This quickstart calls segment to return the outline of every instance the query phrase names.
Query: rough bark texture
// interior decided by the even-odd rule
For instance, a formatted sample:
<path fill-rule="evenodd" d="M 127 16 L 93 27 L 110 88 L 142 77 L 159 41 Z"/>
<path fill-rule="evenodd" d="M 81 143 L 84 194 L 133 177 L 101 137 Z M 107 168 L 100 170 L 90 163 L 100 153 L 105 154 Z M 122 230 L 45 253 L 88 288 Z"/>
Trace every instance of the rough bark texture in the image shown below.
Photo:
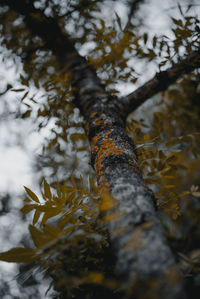
<path fill-rule="evenodd" d="M 46 47 L 52 50 L 55 55 L 65 63 L 69 65 L 72 76 L 72 85 L 75 90 L 75 104 L 81 109 L 86 121 L 86 129 L 91 145 L 91 153 L 92 164 L 96 171 L 98 183 L 102 190 L 109 191 L 115 203 L 107 215 L 112 245 L 117 258 L 116 270 L 121 280 L 129 285 L 133 283 L 130 294 L 130 298 L 161 298 L 166 299 L 185 298 L 184 292 L 177 269 L 175 259 L 165 239 L 161 225 L 156 215 L 155 199 L 151 191 L 145 186 L 132 142 L 124 132 L 124 117 L 140 103 L 157 92 L 166 88 L 180 76 L 185 70 L 185 65 L 162 73 L 154 78 L 127 98 L 119 101 L 107 94 L 104 87 L 99 81 L 94 70 L 88 65 L 86 59 L 80 56 L 68 39 L 61 31 L 55 21 L 43 15 L 41 11 L 27 5 L 25 1 L 20 1 L 21 5 L 17 5 L 17 1 L 5 0 L 3 2 L 25 16 L 24 20 L 31 32 L 43 38 Z M 189 66 L 187 72 L 195 67 Z M 125 107 L 116 103 L 125 103 Z M 54 32 L 51 36 L 48 32 Z M 133 103 L 136 98 L 137 104 Z"/>

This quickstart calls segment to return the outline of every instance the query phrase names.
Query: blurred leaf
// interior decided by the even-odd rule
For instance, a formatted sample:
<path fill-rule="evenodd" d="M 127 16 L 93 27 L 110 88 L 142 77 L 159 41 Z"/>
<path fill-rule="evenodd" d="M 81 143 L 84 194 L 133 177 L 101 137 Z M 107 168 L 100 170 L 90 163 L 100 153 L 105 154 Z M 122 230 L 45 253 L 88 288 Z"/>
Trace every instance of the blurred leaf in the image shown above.
<path fill-rule="evenodd" d="M 46 181 L 44 177 L 44 193 L 47 199 L 48 198 L 50 201 L 52 197 L 50 187 L 48 183 Z"/>
<path fill-rule="evenodd" d="M 32 262 L 35 258 L 35 255 L 36 251 L 32 249 L 26 248 L 14 248 L 6 252 L 0 253 L 0 260 L 3 261 L 9 262 L 22 263 L 28 263 Z"/>

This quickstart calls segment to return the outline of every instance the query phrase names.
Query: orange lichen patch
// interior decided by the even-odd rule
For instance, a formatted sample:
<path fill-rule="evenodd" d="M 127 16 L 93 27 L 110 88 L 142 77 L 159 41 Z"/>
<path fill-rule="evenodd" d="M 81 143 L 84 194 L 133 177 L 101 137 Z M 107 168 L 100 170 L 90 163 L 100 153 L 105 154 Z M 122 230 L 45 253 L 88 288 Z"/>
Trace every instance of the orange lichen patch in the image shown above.
<path fill-rule="evenodd" d="M 96 154 L 98 152 L 99 148 L 96 144 L 100 141 L 101 133 L 98 133 L 97 135 L 92 138 L 91 147 L 92 154 Z"/>
<path fill-rule="evenodd" d="M 93 118 L 97 113 L 98 112 L 93 112 L 90 116 L 90 118 Z"/>
<path fill-rule="evenodd" d="M 97 173 L 100 175 L 100 188 L 106 187 L 105 186 L 106 182 L 104 176 L 104 167 L 102 161 L 103 163 L 104 158 L 108 157 L 110 155 L 114 155 L 118 156 L 123 154 L 124 150 L 121 146 L 117 146 L 112 138 L 109 138 L 112 132 L 111 130 L 110 130 L 106 132 L 105 137 L 100 147 L 96 145 L 99 140 L 101 136 L 101 134 L 100 133 L 92 139 L 92 153 L 96 154 L 97 155 L 96 157 L 95 164 Z"/>
<path fill-rule="evenodd" d="M 98 126 L 102 124 L 103 122 L 101 118 L 99 117 L 95 120 L 94 125 L 97 126 Z"/>
<path fill-rule="evenodd" d="M 132 161 L 129 161 L 129 165 L 131 165 L 131 166 L 136 172 L 140 172 L 140 171 L 136 162 Z"/>

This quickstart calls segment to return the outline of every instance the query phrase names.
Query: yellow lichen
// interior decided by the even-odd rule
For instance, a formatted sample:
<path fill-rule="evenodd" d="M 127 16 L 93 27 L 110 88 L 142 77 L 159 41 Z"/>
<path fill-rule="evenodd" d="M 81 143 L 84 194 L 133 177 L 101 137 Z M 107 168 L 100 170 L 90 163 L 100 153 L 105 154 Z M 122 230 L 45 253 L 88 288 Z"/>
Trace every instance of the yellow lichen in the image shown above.
<path fill-rule="evenodd" d="M 97 113 L 98 112 L 93 112 L 90 116 L 90 118 L 93 118 Z"/>
<path fill-rule="evenodd" d="M 92 142 L 92 153 L 97 155 L 96 156 L 95 165 L 97 173 L 100 175 L 100 188 L 106 187 L 106 183 L 104 175 L 104 167 L 102 161 L 103 163 L 104 158 L 108 157 L 110 155 L 115 155 L 117 156 L 123 154 L 124 149 L 120 146 L 118 146 L 115 144 L 115 140 L 109 137 L 111 135 L 112 131 L 110 130 L 106 132 L 104 139 L 101 143 L 101 147 L 97 146 L 97 142 L 100 141 L 101 135 L 102 134 L 98 133 L 97 136 L 93 137 Z M 108 185 L 107 183 L 107 187 L 109 187 Z"/>
<path fill-rule="evenodd" d="M 99 116 L 95 121 L 94 124 L 96 126 L 98 126 L 102 124 L 102 120 Z"/>

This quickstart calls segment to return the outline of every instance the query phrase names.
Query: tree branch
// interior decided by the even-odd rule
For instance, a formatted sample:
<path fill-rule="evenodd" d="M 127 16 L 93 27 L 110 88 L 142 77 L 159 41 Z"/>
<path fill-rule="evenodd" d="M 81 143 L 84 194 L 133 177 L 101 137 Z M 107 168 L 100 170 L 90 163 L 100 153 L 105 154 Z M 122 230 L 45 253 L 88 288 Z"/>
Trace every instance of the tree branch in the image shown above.
<path fill-rule="evenodd" d="M 121 114 L 124 119 L 133 111 L 143 104 L 147 100 L 159 92 L 164 91 L 172 84 L 183 75 L 189 73 L 195 69 L 200 67 L 200 50 L 192 52 L 189 56 L 184 59 L 182 59 L 179 63 L 175 64 L 170 68 L 165 71 L 161 71 L 161 72 L 156 74 L 153 78 L 145 83 L 145 84 L 138 88 L 133 92 L 126 96 L 116 100 L 116 104 Z"/>

